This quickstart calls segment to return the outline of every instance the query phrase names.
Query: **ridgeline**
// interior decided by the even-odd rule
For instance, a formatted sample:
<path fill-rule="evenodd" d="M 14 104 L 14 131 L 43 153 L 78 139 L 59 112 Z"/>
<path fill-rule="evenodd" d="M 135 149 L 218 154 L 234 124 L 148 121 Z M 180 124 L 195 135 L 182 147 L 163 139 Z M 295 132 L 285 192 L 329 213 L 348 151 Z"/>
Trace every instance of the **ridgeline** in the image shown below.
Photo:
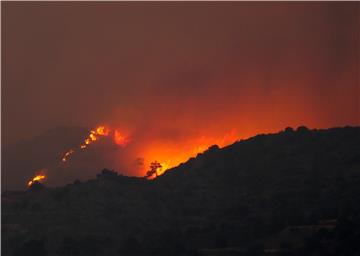
<path fill-rule="evenodd" d="M 288 128 L 276 134 L 264 134 L 240 141 L 221 149 L 215 146 L 153 180 L 124 176 L 112 171 L 104 169 L 95 179 L 84 182 L 76 181 L 63 187 L 55 188 L 38 187 L 25 192 L 3 192 L 2 197 L 2 256 L 37 255 L 126 255 L 314 255 L 360 255 L 360 147 L 360 127 L 348 127 L 323 130 L 309 130 L 304 126 L 295 130 Z"/>

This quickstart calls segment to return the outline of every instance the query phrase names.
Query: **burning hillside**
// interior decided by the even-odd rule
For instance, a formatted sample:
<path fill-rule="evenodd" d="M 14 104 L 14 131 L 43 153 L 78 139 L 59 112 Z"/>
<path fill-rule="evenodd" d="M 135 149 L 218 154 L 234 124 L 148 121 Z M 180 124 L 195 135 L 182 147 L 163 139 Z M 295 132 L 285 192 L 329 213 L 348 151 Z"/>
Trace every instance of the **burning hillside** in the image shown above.
<path fill-rule="evenodd" d="M 224 149 L 209 150 L 160 177 L 154 182 L 147 182 L 140 178 L 124 176 L 105 168 L 95 179 L 44 190 L 40 193 L 7 192 L 2 194 L 3 224 L 3 255 L 40 255 L 38 243 L 42 244 L 43 251 L 48 250 L 47 255 L 69 255 L 70 249 L 80 255 L 91 255 L 92 250 L 98 255 L 157 255 L 161 256 L 204 255 L 224 255 L 235 250 L 240 255 L 266 255 L 260 249 L 281 250 L 282 255 L 326 255 L 359 255 L 360 250 L 357 246 L 360 223 L 359 217 L 360 145 L 360 128 L 349 127 L 324 130 L 309 130 L 302 126 L 296 130 L 290 129 L 274 134 L 256 136 L 250 139 L 235 143 Z M 162 164 L 154 162 L 150 168 L 155 172 Z M 299 245 L 310 252 L 300 250 Z M 282 246 L 285 242 L 293 246 Z M 33 192 L 43 186 L 36 186 Z"/>
<path fill-rule="evenodd" d="M 31 179 L 28 183 L 28 187 L 31 187 L 35 182 L 39 182 L 39 183 L 43 181 L 46 177 L 44 174 L 39 174 L 37 175 Z"/>
<path fill-rule="evenodd" d="M 75 154 L 83 154 L 87 151 L 93 155 L 89 159 L 79 160 L 91 163 L 99 154 L 108 155 L 106 165 L 126 173 L 128 175 L 150 178 L 154 178 L 163 173 L 167 170 L 206 150 L 210 146 L 216 144 L 223 147 L 237 140 L 238 137 L 234 129 L 220 137 L 206 136 L 193 137 L 180 140 L 169 138 L 161 138 L 155 137 L 151 139 L 140 138 L 137 134 L 126 135 L 117 128 L 113 128 L 109 126 L 101 125 L 91 129 L 78 145 L 66 151 L 58 162 L 51 168 L 55 170 L 48 176 L 59 176 L 59 169 L 64 168 L 61 172 L 71 169 L 72 164 L 76 166 L 76 162 L 70 161 Z M 43 182 L 45 175 L 41 174 L 34 177 L 28 184 L 29 187 L 34 181 Z M 105 142 L 105 146 L 98 146 Z M 108 150 L 111 148 L 120 150 Z"/>
<path fill-rule="evenodd" d="M 80 144 L 78 150 L 83 150 L 85 149 L 93 143 L 100 140 L 102 137 L 113 136 L 114 140 L 115 143 L 121 146 L 125 146 L 127 144 L 127 140 L 125 136 L 123 136 L 117 129 L 113 130 L 107 127 L 103 126 L 99 126 L 95 128 L 96 129 L 90 131 L 88 135 L 84 140 L 82 144 Z M 75 153 L 75 149 L 71 149 L 66 152 L 62 158 L 62 162 L 66 162 L 73 153 Z"/>

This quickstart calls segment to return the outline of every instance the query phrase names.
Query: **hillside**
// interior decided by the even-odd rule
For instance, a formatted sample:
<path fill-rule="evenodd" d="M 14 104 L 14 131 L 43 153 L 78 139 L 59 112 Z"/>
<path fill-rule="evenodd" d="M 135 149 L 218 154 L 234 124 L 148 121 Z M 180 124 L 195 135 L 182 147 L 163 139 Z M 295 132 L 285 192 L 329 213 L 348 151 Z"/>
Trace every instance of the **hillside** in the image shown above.
<path fill-rule="evenodd" d="M 123 176 L 105 169 L 95 179 L 84 182 L 77 181 L 64 187 L 40 189 L 36 191 L 18 192 L 5 192 L 2 196 L 2 255 L 236 255 L 280 255 L 326 255 L 346 255 L 358 255 L 360 249 L 356 242 L 359 237 L 360 195 L 360 127 L 348 127 L 323 130 L 310 130 L 301 126 L 295 131 L 289 128 L 276 134 L 259 135 L 221 149 L 214 146 L 154 180 Z M 336 224 L 324 225 L 329 220 Z M 293 230 L 300 230 L 296 235 L 292 235 Z M 327 243 L 333 246 L 323 246 Z"/>
<path fill-rule="evenodd" d="M 52 187 L 66 184 L 75 180 L 75 179 L 86 180 L 95 176 L 102 168 L 114 168 L 114 159 L 119 157 L 119 151 L 121 151 L 121 147 L 117 147 L 111 139 L 105 139 L 80 154 L 73 154 L 71 160 L 71 164 L 62 162 L 61 160 L 65 152 L 78 147 L 87 136 L 90 129 L 82 127 L 69 127 L 65 126 L 55 128 L 47 131 L 33 138 L 21 141 L 2 150 L 2 191 L 7 190 L 23 190 L 27 188 L 27 182 L 38 172 L 43 169 L 47 177 L 47 184 Z"/>
<path fill-rule="evenodd" d="M 79 144 L 81 140 L 86 134 L 88 129 L 81 127 L 58 127 L 47 131 L 36 137 L 29 139 L 20 141 L 16 144 L 10 145 L 6 148 L 2 150 L 2 190 L 25 189 L 26 185 L 24 181 L 28 180 L 34 176 L 34 172 L 40 168 L 56 166 L 61 158 L 62 154 L 68 150 L 69 148 Z"/>

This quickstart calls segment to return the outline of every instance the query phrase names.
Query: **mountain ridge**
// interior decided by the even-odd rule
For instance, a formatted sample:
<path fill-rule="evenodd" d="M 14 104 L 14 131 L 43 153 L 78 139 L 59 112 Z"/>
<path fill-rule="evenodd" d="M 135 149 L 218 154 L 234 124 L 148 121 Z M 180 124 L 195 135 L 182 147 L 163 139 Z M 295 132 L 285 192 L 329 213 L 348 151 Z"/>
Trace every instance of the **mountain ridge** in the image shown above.
<path fill-rule="evenodd" d="M 360 199 L 360 127 L 349 127 L 314 130 L 301 127 L 296 130 L 289 128 L 276 134 L 258 135 L 220 149 L 214 145 L 204 152 L 153 180 L 124 176 L 110 170 L 104 170 L 94 179 L 84 182 L 76 181 L 63 187 L 42 189 L 15 194 L 7 193 L 2 195 L 3 222 L 3 255 L 17 255 L 35 241 L 42 243 L 40 247 L 50 255 L 67 255 L 72 252 L 78 255 L 212 255 L 216 252 L 226 256 L 231 247 L 242 248 L 238 255 L 263 255 L 267 239 L 291 226 L 313 225 L 326 219 L 337 219 L 341 228 L 347 220 L 357 221 L 360 211 L 357 203 Z M 293 245 L 292 256 L 309 249 L 304 237 L 299 245 Z M 343 246 L 343 240 L 338 239 L 332 242 L 337 246 L 334 252 Z M 333 237 L 339 235 L 335 229 Z M 312 237 L 318 233 L 310 231 Z"/>

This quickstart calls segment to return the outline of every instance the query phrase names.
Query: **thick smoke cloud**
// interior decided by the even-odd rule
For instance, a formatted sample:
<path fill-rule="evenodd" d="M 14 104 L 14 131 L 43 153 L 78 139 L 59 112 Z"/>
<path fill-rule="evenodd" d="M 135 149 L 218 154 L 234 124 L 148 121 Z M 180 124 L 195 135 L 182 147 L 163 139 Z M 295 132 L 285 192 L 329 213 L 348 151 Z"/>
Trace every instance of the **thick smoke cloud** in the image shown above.
<path fill-rule="evenodd" d="M 306 125 L 315 128 L 349 125 L 359 125 L 359 3 L 160 3 L 8 3 L 2 4 L 3 80 L 2 106 L 3 112 L 3 144 L 8 145 L 25 138 L 30 138 L 58 125 L 91 127 L 104 123 L 121 129 L 134 139 L 131 150 L 140 154 L 145 145 L 160 145 L 169 144 L 173 147 L 196 140 L 201 136 L 219 138 L 234 129 L 240 139 L 262 132 L 276 131 L 288 126 Z"/>

